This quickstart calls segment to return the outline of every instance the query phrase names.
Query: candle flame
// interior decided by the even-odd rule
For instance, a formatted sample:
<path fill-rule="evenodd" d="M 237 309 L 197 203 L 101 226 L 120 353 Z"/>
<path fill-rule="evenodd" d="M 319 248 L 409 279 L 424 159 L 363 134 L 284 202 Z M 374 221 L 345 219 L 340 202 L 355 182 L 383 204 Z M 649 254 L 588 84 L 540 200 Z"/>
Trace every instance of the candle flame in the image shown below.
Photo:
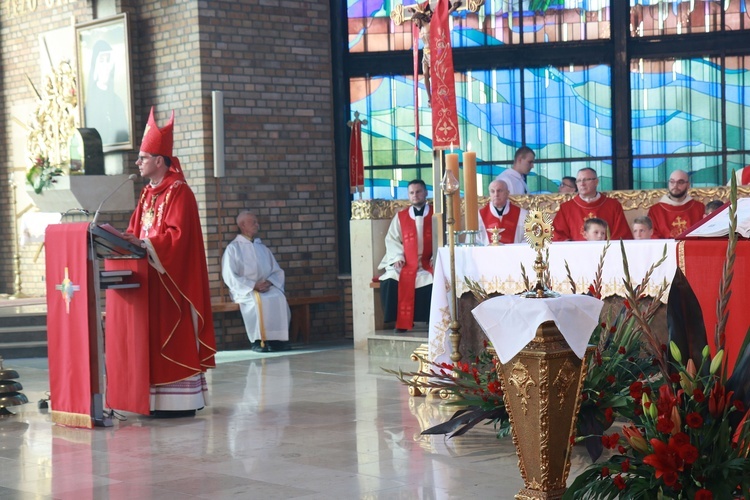
<path fill-rule="evenodd" d="M 454 147 L 452 142 L 451 144 L 451 153 L 455 152 L 454 151 Z"/>
<path fill-rule="evenodd" d="M 467 151 L 471 151 L 472 149 L 470 140 L 467 144 Z"/>

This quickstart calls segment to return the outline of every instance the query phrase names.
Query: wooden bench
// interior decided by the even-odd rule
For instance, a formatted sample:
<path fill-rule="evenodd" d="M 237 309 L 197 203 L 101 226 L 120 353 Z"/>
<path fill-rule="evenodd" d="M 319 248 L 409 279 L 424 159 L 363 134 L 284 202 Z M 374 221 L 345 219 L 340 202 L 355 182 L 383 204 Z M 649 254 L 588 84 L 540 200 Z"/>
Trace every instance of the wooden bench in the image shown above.
<path fill-rule="evenodd" d="M 290 307 L 291 313 L 291 321 L 289 331 L 289 341 L 296 342 L 299 335 L 301 334 L 305 344 L 309 343 L 310 330 L 311 324 L 310 306 L 314 304 L 339 302 L 342 298 L 337 294 L 330 294 L 326 295 L 316 295 L 287 297 L 287 301 Z M 223 313 L 235 311 L 239 311 L 239 304 L 232 302 L 225 301 L 212 303 L 212 313 Z"/>

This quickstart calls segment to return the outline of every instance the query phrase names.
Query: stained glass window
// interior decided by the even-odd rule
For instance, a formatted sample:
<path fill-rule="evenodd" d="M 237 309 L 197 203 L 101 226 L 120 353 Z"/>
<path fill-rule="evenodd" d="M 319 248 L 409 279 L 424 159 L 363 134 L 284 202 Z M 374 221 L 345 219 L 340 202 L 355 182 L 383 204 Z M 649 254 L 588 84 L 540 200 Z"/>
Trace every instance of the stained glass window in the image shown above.
<path fill-rule="evenodd" d="M 452 14 L 452 47 L 457 48 L 508 44 L 562 42 L 610 38 L 609 11 L 610 0 L 485 0 L 484 5 L 476 12 L 460 9 Z M 347 0 L 349 52 L 371 52 L 395 50 L 408 50 L 412 43 L 410 22 L 397 25 L 389 16 L 401 6 L 407 7 L 414 5 L 414 1 L 405 2 L 386 0 Z"/>

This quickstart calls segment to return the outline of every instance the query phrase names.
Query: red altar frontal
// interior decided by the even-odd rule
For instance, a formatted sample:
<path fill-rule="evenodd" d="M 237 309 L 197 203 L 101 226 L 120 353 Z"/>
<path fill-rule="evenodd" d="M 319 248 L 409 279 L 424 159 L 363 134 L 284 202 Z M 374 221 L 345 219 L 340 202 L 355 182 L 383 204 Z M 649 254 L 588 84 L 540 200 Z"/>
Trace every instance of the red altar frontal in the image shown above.
<path fill-rule="evenodd" d="M 708 341 L 713 353 L 715 353 L 715 330 L 717 323 L 717 304 L 720 284 L 728 243 L 728 238 L 686 240 L 678 242 L 677 257 L 679 266 L 688 280 L 700 304 L 705 324 Z M 729 314 L 726 329 L 726 356 L 729 374 L 733 369 L 746 334 L 750 326 L 750 308 L 747 304 L 750 297 L 750 282 L 747 278 L 750 274 L 750 240 L 739 240 L 736 247 L 733 279 L 731 285 L 731 296 L 728 307 Z"/>

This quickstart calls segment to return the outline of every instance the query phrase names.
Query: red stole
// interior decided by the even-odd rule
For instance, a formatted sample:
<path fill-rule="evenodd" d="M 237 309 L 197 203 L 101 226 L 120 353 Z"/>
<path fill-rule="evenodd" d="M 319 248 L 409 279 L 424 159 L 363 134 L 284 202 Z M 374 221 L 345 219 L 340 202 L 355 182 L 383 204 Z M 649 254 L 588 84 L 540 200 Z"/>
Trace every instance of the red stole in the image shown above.
<path fill-rule="evenodd" d="M 480 210 L 480 215 L 487 230 L 488 240 L 492 242 L 492 233 L 488 230 L 494 228 L 506 229 L 500 235 L 500 243 L 507 244 L 515 243 L 515 235 L 520 213 L 520 208 L 512 204 L 508 204 L 509 210 L 499 218 L 495 216 L 491 209 L 491 204 L 488 204 Z"/>
<path fill-rule="evenodd" d="M 746 185 L 750 184 L 750 166 L 747 166 L 743 168 L 741 178 L 741 185 Z"/>
<path fill-rule="evenodd" d="M 415 221 L 411 216 L 411 207 L 398 213 L 402 237 L 405 263 L 399 274 L 397 318 L 395 328 L 409 330 L 413 328 L 415 306 L 415 289 L 416 277 L 419 269 L 418 256 L 418 248 L 419 240 Z M 424 218 L 423 227 L 423 248 L 421 262 L 421 267 L 433 274 L 431 263 L 432 253 L 432 207 Z"/>

